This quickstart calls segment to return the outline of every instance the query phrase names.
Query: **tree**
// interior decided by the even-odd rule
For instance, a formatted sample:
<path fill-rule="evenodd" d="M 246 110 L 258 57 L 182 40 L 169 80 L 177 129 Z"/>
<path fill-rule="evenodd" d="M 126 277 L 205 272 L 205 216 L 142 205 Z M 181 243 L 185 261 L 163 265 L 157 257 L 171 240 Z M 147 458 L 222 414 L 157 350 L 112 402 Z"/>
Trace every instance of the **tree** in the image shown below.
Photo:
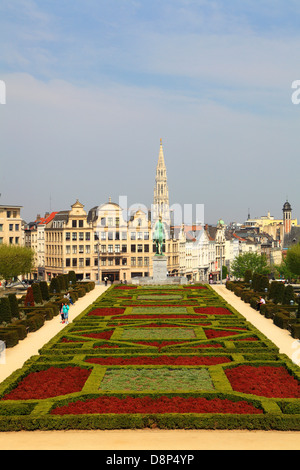
<path fill-rule="evenodd" d="M 267 259 L 265 255 L 260 255 L 255 253 L 247 252 L 248 253 L 241 254 L 235 258 L 231 266 L 231 273 L 236 277 L 240 278 L 244 278 L 247 271 L 251 270 L 254 275 L 254 273 L 263 274 L 267 274 L 270 269 L 267 265 Z"/>
<path fill-rule="evenodd" d="M 16 245 L 0 245 L 0 278 L 7 280 L 9 279 L 16 278 L 21 275 L 25 275 L 29 273 L 32 269 L 34 260 L 34 251 L 30 248 L 24 247 Z"/>
<path fill-rule="evenodd" d="M 291 247 L 287 250 L 286 258 L 285 259 L 285 263 L 290 272 L 297 276 L 300 275 L 300 244 L 298 244 Z"/>

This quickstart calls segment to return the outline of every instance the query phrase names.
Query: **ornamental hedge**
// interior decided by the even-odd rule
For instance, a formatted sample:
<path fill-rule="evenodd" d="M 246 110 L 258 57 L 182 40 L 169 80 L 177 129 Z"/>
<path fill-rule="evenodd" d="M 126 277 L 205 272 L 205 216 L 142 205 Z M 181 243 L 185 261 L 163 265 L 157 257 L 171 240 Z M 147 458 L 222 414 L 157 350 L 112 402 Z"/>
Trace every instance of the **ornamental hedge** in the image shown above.
<path fill-rule="evenodd" d="M 78 429 L 136 429 L 140 428 L 183 429 L 223 429 L 300 430 L 300 369 L 287 356 L 280 354 L 278 348 L 210 287 L 202 285 L 184 286 L 142 286 L 116 285 L 111 287 L 41 349 L 38 356 L 34 356 L 0 385 L 0 431 Z"/>

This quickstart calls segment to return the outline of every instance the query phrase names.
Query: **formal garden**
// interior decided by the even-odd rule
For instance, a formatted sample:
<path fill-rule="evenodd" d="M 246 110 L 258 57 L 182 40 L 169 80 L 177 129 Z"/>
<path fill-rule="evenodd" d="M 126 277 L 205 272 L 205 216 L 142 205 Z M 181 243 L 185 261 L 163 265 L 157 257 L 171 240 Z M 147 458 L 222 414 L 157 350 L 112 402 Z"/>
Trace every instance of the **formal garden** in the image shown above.
<path fill-rule="evenodd" d="M 90 429 L 139 429 L 144 428 L 177 429 L 195 429 L 300 430 L 300 368 L 286 356 L 281 354 L 276 346 L 233 308 L 208 285 L 166 286 L 135 286 L 118 284 L 112 286 L 39 351 L 39 355 L 30 359 L 0 385 L 0 431 Z"/>

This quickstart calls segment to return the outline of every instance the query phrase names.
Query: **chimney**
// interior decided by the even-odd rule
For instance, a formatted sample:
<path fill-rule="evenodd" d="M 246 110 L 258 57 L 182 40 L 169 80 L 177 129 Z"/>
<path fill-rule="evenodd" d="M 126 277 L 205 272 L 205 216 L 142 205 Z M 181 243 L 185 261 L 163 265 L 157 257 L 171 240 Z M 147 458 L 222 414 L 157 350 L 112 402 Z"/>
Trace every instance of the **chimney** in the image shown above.
<path fill-rule="evenodd" d="M 41 219 L 41 218 L 40 214 L 37 214 L 36 220 L 38 223 Z"/>

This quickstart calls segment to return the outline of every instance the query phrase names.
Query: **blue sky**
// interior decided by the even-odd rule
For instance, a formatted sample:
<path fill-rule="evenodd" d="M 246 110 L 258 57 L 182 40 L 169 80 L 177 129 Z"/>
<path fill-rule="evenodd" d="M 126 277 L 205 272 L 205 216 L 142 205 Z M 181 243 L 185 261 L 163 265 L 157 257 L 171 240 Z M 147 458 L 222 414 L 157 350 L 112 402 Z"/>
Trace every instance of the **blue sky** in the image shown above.
<path fill-rule="evenodd" d="M 67 210 L 77 198 L 89 209 L 108 200 L 110 196 L 117 202 L 120 195 L 127 195 L 130 204 L 139 203 L 151 206 L 160 137 L 163 141 L 171 204 L 205 204 L 205 222 L 214 223 L 219 219 L 243 222 L 250 208 L 251 217 L 264 215 L 269 211 L 277 218 L 281 217 L 283 204 L 287 197 L 292 204 L 294 217 L 300 218 L 300 205 L 298 188 L 300 107 L 291 103 L 292 82 L 300 78 L 299 62 L 300 52 L 300 3 L 293 0 L 264 0 L 257 2 L 246 0 L 143 0 L 3 0 L 0 5 L 0 79 L 5 81 L 7 93 L 6 105 L 0 105 L 1 170 L 0 177 L 1 204 L 23 204 L 23 217 L 28 221 L 49 210 Z"/>

